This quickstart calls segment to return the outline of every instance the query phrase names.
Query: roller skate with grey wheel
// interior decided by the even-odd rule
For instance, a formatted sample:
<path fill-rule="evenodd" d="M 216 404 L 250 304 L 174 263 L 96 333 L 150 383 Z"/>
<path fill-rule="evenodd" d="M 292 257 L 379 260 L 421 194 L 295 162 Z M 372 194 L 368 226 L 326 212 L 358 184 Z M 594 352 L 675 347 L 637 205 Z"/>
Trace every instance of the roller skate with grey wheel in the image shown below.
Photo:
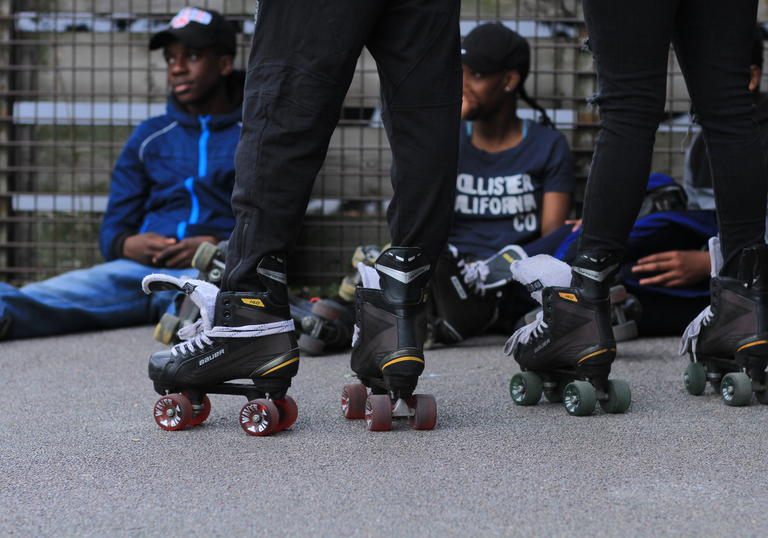
<path fill-rule="evenodd" d="M 184 292 L 199 308 L 201 316 L 194 324 L 180 329 L 179 334 L 182 341 L 168 350 L 155 353 L 149 359 L 148 373 L 156 392 L 161 395 L 154 407 L 155 422 L 164 430 L 178 430 L 204 423 L 210 412 L 209 394 L 245 395 L 248 400 L 239 413 L 238 422 L 248 435 L 263 436 L 291 427 L 297 419 L 298 409 L 295 402 L 286 392 L 298 370 L 299 352 L 287 302 L 284 262 L 280 257 L 266 256 L 258 265 L 259 277 L 267 292 L 225 292 L 209 282 L 193 279 L 179 279 L 168 275 L 156 274 L 147 276 L 141 283 L 145 292 L 168 290 Z M 250 379 L 248 383 L 231 381 Z"/>
<path fill-rule="evenodd" d="M 604 255 L 580 254 L 571 268 L 563 262 L 546 255 L 539 255 L 512 265 L 513 278 L 525 286 L 542 306 L 542 310 L 533 322 L 517 330 L 506 343 L 504 351 L 518 362 L 522 371 L 511 378 L 510 393 L 515 404 L 525 406 L 537 404 L 543 394 L 552 403 L 562 402 L 570 415 L 583 416 L 593 414 L 598 403 L 606 413 L 624 413 L 631 405 L 631 392 L 627 382 L 608 378 L 616 353 L 616 345 L 611 326 L 609 283 L 619 267 L 618 256 L 611 254 Z"/>
<path fill-rule="evenodd" d="M 749 405 L 753 392 L 759 403 L 768 404 L 768 379 L 765 371 L 768 364 L 768 246 L 762 245 L 743 250 L 740 257 L 737 278 L 719 276 L 722 265 L 722 256 L 718 239 L 713 237 L 709 242 L 712 276 L 710 283 L 711 304 L 690 323 L 681 339 L 680 354 L 689 354 L 690 360 L 684 374 L 684 385 L 689 394 L 702 395 L 708 382 L 722 397 L 725 404 L 732 406 Z"/>
<path fill-rule="evenodd" d="M 426 315 L 424 292 L 430 273 L 431 263 L 418 247 L 390 247 L 379 256 L 374 268 L 358 263 L 361 281 L 356 291 L 356 321 L 351 360 L 351 366 L 361 383 L 346 385 L 342 392 L 342 412 L 347 419 L 365 419 L 369 431 L 390 431 L 394 419 L 407 419 L 412 428 L 420 430 L 432 430 L 438 417 L 434 395 L 414 394 L 420 376 L 424 369 L 423 343 L 426 327 Z"/>

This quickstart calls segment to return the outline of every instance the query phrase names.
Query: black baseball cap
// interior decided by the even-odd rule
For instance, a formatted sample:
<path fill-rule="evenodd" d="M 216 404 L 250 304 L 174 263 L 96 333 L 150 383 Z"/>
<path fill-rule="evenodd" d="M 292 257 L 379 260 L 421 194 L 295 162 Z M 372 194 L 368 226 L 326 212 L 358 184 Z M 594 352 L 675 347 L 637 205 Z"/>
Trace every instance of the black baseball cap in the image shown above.
<path fill-rule="evenodd" d="M 462 63 L 478 73 L 489 74 L 509 70 L 517 70 L 520 75 L 522 81 L 524 81 L 530 69 L 530 47 L 527 41 L 517 33 L 500 23 L 485 23 L 474 28 L 463 40 L 461 53 Z"/>
<path fill-rule="evenodd" d="M 177 40 L 189 47 L 204 48 L 219 46 L 225 52 L 234 56 L 236 52 L 236 30 L 234 25 L 229 22 L 218 12 L 214 10 L 191 7 L 185 7 L 176 14 L 165 29 L 151 36 L 149 47 L 151 51 L 163 47 L 173 40 Z"/>

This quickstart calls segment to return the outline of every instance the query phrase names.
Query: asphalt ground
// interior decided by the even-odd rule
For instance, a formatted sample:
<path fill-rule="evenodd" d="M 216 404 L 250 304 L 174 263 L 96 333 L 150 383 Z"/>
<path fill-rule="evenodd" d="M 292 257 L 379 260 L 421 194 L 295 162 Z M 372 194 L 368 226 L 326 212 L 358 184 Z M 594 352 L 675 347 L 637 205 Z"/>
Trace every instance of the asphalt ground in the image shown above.
<path fill-rule="evenodd" d="M 367 432 L 362 421 L 347 421 L 340 414 L 340 389 L 349 380 L 347 355 L 305 358 L 291 391 L 301 410 L 293 429 L 263 438 L 245 436 L 236 419 L 244 397 L 212 395 L 213 413 L 204 425 L 182 432 L 161 431 L 150 413 L 156 398 L 146 374 L 147 355 L 163 347 L 151 340 L 150 327 L 1 343 L 0 353 L 0 535 L 37 536 L 232 536 L 266 534 L 278 536 L 455 536 L 471 534 L 527 536 L 767 535 L 766 455 L 768 409 L 754 402 L 748 408 L 728 408 L 709 388 L 701 398 L 688 395 L 680 382 L 686 359 L 676 356 L 677 339 L 647 339 L 623 344 L 613 372 L 632 386 L 633 404 L 626 415 L 569 416 L 558 403 L 525 408 L 514 406 L 506 389 L 515 367 L 501 352 L 502 337 L 477 338 L 460 347 L 429 351 L 420 390 L 437 396 L 439 421 L 435 431 L 413 431 L 402 425 L 392 432 Z"/>

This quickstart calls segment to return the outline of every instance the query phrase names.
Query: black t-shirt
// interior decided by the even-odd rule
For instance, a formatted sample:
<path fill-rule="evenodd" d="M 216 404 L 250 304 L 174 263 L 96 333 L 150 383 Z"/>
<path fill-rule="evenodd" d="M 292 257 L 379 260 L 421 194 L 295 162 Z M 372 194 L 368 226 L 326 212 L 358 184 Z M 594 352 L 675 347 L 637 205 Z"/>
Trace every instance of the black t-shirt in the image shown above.
<path fill-rule="evenodd" d="M 470 124 L 463 124 L 460 141 L 454 223 L 449 240 L 463 256 L 473 258 L 487 258 L 508 244 L 524 244 L 538 238 L 541 233 L 541 207 L 544 192 L 573 193 L 575 181 L 571 153 L 567 142 L 562 133 L 527 120 L 524 124 L 524 138 L 516 147 L 492 154 L 471 145 Z"/>

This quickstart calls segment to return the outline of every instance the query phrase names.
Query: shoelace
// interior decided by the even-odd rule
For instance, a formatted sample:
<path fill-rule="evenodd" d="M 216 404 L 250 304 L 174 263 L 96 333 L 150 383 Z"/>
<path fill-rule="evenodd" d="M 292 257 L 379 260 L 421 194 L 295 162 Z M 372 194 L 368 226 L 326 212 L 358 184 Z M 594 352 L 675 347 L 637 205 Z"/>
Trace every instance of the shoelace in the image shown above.
<path fill-rule="evenodd" d="M 693 319 L 687 327 L 681 339 L 679 354 L 682 355 L 687 351 L 689 341 L 691 345 L 691 350 L 695 355 L 697 341 L 702 327 L 709 325 L 714 315 L 709 305 Z"/>
<path fill-rule="evenodd" d="M 509 356 L 512 355 L 518 343 L 527 344 L 532 338 L 536 338 L 542 335 L 544 329 L 548 328 L 548 324 L 543 319 L 543 311 L 539 311 L 536 315 L 536 319 L 530 323 L 517 330 L 506 342 L 504 348 L 504 353 Z"/>
<path fill-rule="evenodd" d="M 184 341 L 171 347 L 171 353 L 175 356 L 185 352 L 194 352 L 196 347 L 201 351 L 214 343 L 213 338 L 253 338 L 286 332 L 295 331 L 293 319 L 261 324 L 233 327 L 215 326 L 206 330 L 202 318 L 193 324 L 182 329 L 177 333 Z"/>
<path fill-rule="evenodd" d="M 489 273 L 489 267 L 482 261 L 476 261 L 478 262 L 466 263 L 460 263 L 461 273 L 466 284 L 473 288 L 473 290 L 484 295 L 485 290 L 483 284 Z"/>

